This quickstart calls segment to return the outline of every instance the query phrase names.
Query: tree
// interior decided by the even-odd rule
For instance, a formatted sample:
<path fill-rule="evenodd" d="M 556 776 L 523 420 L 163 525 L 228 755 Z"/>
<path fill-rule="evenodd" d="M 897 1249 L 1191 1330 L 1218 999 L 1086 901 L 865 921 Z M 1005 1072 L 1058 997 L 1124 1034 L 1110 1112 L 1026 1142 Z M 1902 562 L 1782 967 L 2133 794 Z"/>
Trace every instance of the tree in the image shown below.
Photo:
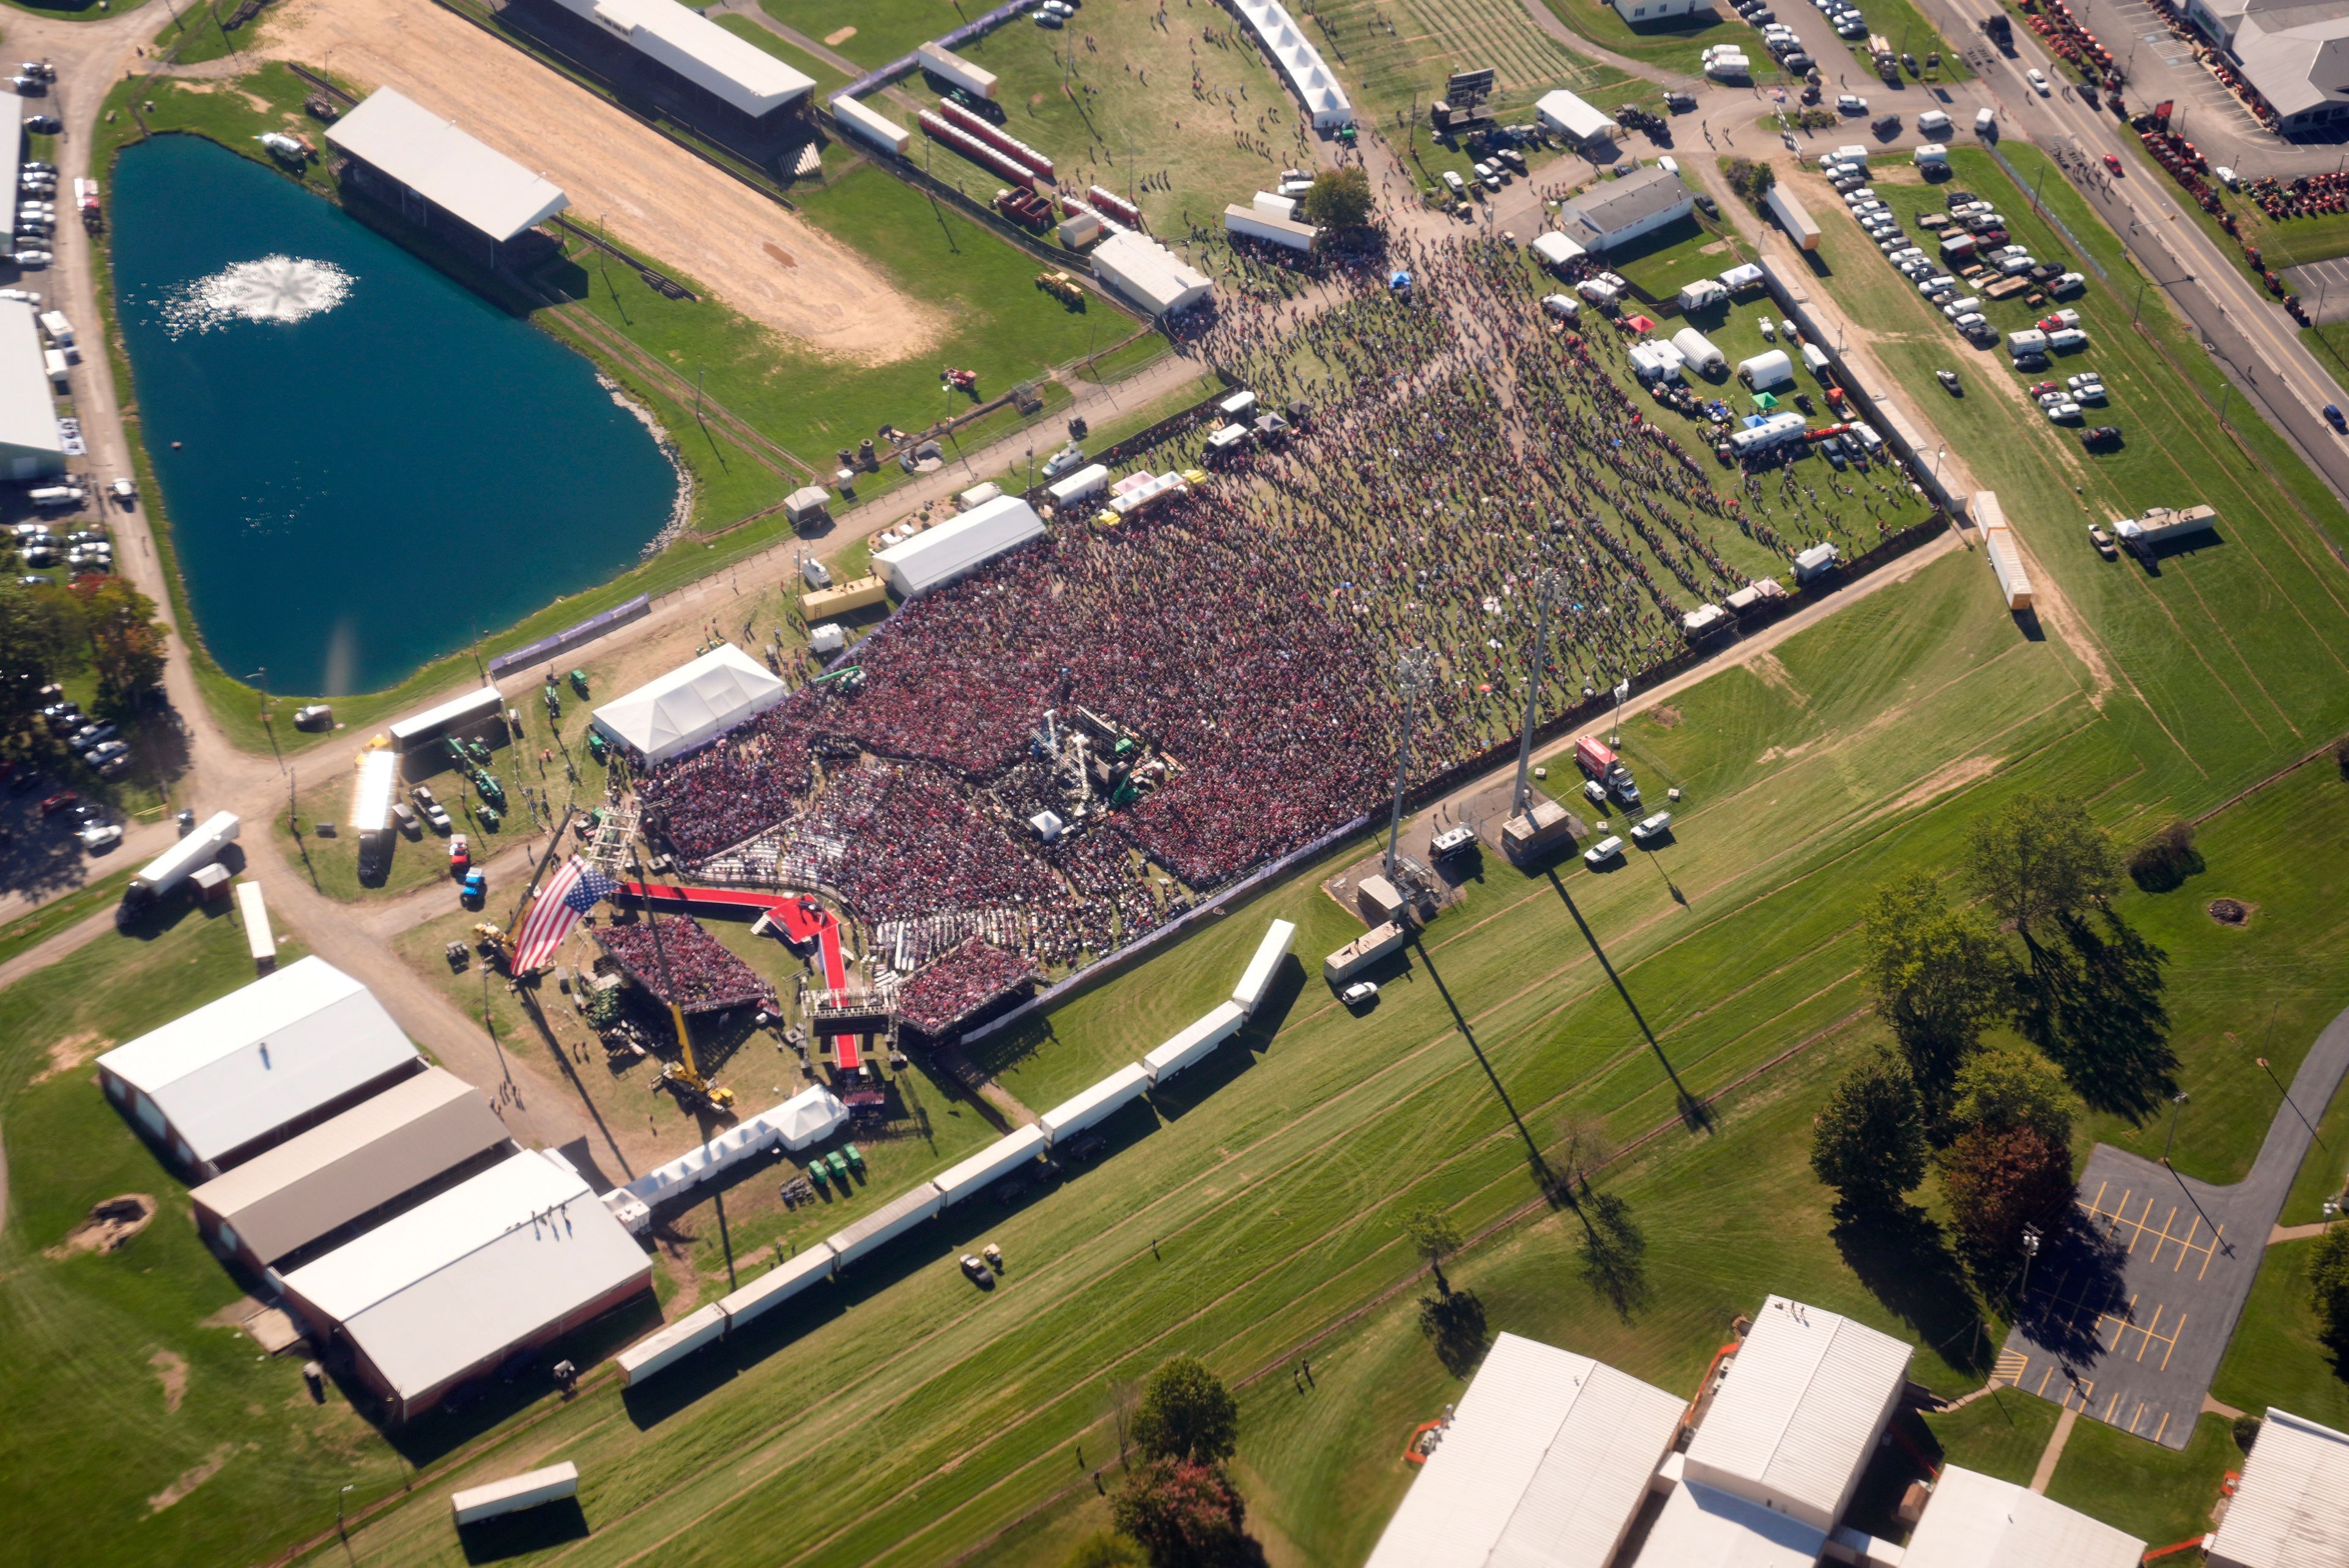
<path fill-rule="evenodd" d="M 1137 1466 L 1112 1502 L 1112 1518 L 1119 1532 L 1143 1546 L 1153 1568 L 1216 1568 L 1248 1562 L 1252 1544 L 1244 1529 L 1244 1503 L 1226 1474 L 1216 1466 L 1168 1458 L 1148 1460 Z"/>
<path fill-rule="evenodd" d="M 1299 205 L 1299 220 L 1321 227 L 1338 230 L 1359 228 L 1369 224 L 1374 209 L 1373 196 L 1365 170 L 1357 166 L 1317 172 Z"/>
<path fill-rule="evenodd" d="M 135 707 L 144 693 L 161 682 L 165 663 L 165 644 L 153 603 L 118 574 L 79 576 L 72 583 L 98 675 L 100 704 L 120 712 Z"/>
<path fill-rule="evenodd" d="M 2074 913 L 2116 891 L 2119 875 L 2117 855 L 2108 836 L 2093 823 L 2080 802 L 2026 793 L 2016 798 L 1978 830 L 1967 856 L 1967 882 L 2001 919 L 2031 942 L 2034 924 Z"/>
<path fill-rule="evenodd" d="M 2011 1003 L 2011 965 L 2006 949 L 1986 920 L 1973 910 L 1950 908 L 1938 880 L 1919 872 L 1879 886 L 1862 927 L 1864 973 L 1878 1007 L 1901 1047 L 1930 1114 L 1939 1120 L 1958 1068 L 1977 1047 L 1982 1027 Z"/>
<path fill-rule="evenodd" d="M 1843 1208 L 1857 1212 L 1884 1212 L 1896 1208 L 1904 1194 L 1923 1180 L 1929 1153 L 1922 1106 L 1911 1074 L 1904 1060 L 1888 1052 L 1879 1052 L 1848 1074 L 1835 1088 L 1815 1126 L 1811 1166 L 1820 1181 L 1838 1192 Z"/>
<path fill-rule="evenodd" d="M 1724 174 L 1733 190 L 1743 198 L 1758 207 L 1775 186 L 1775 171 L 1770 164 L 1740 158 L 1729 160 L 1724 167 Z"/>
<path fill-rule="evenodd" d="M 1132 1538 L 1108 1530 L 1086 1536 L 1076 1544 L 1063 1563 L 1063 1568 L 1148 1568 L 1148 1556 L 1142 1545 Z"/>
<path fill-rule="evenodd" d="M 2002 1049 L 1980 1053 L 1957 1074 L 1951 1119 L 1957 1127 L 2002 1132 L 2020 1127 L 2028 1128 L 2051 1148 L 2068 1149 L 2071 1139 L 2074 1099 L 2061 1072 L 2038 1054 L 2023 1049 Z"/>
<path fill-rule="evenodd" d="M 1448 1212 L 1433 1206 L 1420 1206 L 1403 1217 L 1403 1227 L 1413 1247 L 1432 1269 L 1440 1292 L 1449 1295 L 1450 1288 L 1443 1269 L 1443 1260 L 1457 1252 L 1463 1243 L 1457 1226 Z"/>
<path fill-rule="evenodd" d="M 30 587 L 0 576 L 0 738 L 17 733 L 28 727 L 41 704 L 37 695 L 70 662 L 78 640 L 71 603 L 53 590 Z"/>
<path fill-rule="evenodd" d="M 1146 1457 L 1215 1465 L 1230 1457 L 1237 1448 L 1238 1412 L 1236 1399 L 1206 1367 L 1193 1357 L 1177 1357 L 1160 1367 L 1149 1379 L 1133 1418 L 1132 1435 L 1135 1447 Z"/>
<path fill-rule="evenodd" d="M 2329 1227 L 2314 1244 L 2309 1263 L 2309 1274 L 2313 1301 L 2324 1343 L 2334 1352 L 2337 1362 L 2349 1361 L 2349 1225 Z"/>
<path fill-rule="evenodd" d="M 2063 1214 L 2075 1191 L 2069 1148 L 2051 1144 L 2027 1125 L 2000 1131 L 1976 1128 L 1961 1134 L 1943 1156 L 1942 1189 L 1961 1245 L 1974 1263 L 1978 1274 L 1987 1274 L 2017 1259 L 2023 1228 L 2029 1224 L 2050 1226 Z"/>

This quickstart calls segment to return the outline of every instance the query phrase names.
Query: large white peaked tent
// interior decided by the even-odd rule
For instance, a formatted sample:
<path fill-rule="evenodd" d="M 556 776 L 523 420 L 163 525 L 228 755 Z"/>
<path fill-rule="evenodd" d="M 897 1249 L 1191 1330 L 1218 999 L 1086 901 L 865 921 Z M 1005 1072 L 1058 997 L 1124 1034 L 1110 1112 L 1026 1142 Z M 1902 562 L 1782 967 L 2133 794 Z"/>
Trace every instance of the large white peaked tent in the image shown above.
<path fill-rule="evenodd" d="M 717 649 L 594 710 L 594 726 L 609 738 L 641 754 L 649 762 L 657 763 L 698 748 L 781 701 L 787 690 L 779 678 L 731 644 L 721 644 Z"/>

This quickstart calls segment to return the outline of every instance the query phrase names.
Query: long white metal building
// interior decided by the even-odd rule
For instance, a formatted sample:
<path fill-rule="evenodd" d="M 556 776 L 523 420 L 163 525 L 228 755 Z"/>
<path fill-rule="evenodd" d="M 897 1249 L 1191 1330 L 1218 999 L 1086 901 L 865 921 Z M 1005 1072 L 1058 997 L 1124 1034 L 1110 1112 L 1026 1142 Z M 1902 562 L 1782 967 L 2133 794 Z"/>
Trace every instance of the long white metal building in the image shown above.
<path fill-rule="evenodd" d="M 1925 1509 L 1903 1553 L 1903 1568 L 2137 1568 L 2147 1543 L 2015 1484 L 1952 1465 L 1941 1470 Z"/>
<path fill-rule="evenodd" d="M 485 242 L 493 259 L 502 246 L 568 207 L 568 197 L 554 183 L 390 88 L 381 88 L 324 132 L 328 144 L 352 160 L 362 174 L 361 185 L 418 223 L 427 223 L 436 211 Z"/>
<path fill-rule="evenodd" d="M 363 1379 L 403 1421 L 428 1408 L 464 1379 L 492 1369 L 516 1352 L 545 1344 L 651 1287 L 651 1260 L 573 1168 L 552 1151 L 520 1152 L 284 1277 L 286 1300 L 314 1334 L 347 1344 Z"/>
<path fill-rule="evenodd" d="M 1023 497 L 1000 495 L 872 556 L 873 568 L 900 598 L 912 599 L 958 579 L 999 556 L 1044 535 L 1042 521 Z"/>
<path fill-rule="evenodd" d="M 313 955 L 242 987 L 98 1058 L 98 1079 L 111 1100 L 201 1179 L 209 1180 L 271 1144 L 301 1132 L 422 1067 L 419 1053 L 367 986 Z"/>
<path fill-rule="evenodd" d="M 781 701 L 788 690 L 781 679 L 731 643 L 721 643 L 717 648 L 594 710 L 593 727 L 608 738 L 642 755 L 648 763 L 657 763 L 699 748 Z"/>
<path fill-rule="evenodd" d="M 2226 1513 L 2205 1553 L 2209 1568 L 2323 1568 L 2349 1562 L 2349 1435 L 2271 1407 L 2263 1419 Z"/>
<path fill-rule="evenodd" d="M 739 113 L 755 120 L 803 99 L 813 91 L 814 80 L 753 44 L 727 31 L 705 15 L 672 0 L 554 0 L 558 4 Z"/>
<path fill-rule="evenodd" d="M 1658 1467 L 1671 1447 L 1684 1407 L 1680 1398 L 1585 1357 L 1505 1332 L 1499 1336 L 1457 1406 L 1456 1413 L 1369 1559 L 1368 1568 L 1486 1568 L 1490 1565 L 1537 1564 L 1544 1568 L 1607 1568 L 1641 1507 Z"/>
<path fill-rule="evenodd" d="M 1162 244 L 1137 232 L 1129 231 L 1112 234 L 1090 253 L 1096 275 L 1115 288 L 1120 294 L 1154 317 L 1186 309 L 1208 298 L 1213 289 L 1209 279 Z"/>
<path fill-rule="evenodd" d="M 26 301 L 0 301 L 0 472 L 12 480 L 32 480 L 61 472 L 65 466 L 65 453 L 36 307 Z M 5 131 L 12 144 L 17 139 L 12 128 Z"/>

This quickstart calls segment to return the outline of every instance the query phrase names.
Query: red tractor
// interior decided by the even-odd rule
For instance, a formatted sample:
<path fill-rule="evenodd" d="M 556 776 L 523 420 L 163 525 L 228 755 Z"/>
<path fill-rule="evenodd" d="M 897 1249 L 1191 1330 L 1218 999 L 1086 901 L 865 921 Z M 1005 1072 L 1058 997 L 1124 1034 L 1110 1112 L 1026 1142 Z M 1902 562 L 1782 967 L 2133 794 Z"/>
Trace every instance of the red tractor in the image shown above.
<path fill-rule="evenodd" d="M 968 393 L 976 400 L 978 396 L 977 387 L 977 371 L 947 366 L 942 368 L 941 379 L 954 389 Z"/>

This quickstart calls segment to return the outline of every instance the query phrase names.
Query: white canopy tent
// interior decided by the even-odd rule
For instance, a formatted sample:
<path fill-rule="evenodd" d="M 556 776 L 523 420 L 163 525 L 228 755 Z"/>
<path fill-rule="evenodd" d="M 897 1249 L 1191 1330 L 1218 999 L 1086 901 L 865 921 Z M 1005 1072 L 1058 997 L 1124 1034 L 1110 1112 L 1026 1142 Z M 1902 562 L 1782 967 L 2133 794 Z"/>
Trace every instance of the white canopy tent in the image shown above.
<path fill-rule="evenodd" d="M 733 645 L 722 644 L 719 648 L 595 710 L 593 726 L 609 738 L 640 753 L 648 762 L 658 763 L 698 748 L 780 702 L 786 694 L 784 683 Z"/>

